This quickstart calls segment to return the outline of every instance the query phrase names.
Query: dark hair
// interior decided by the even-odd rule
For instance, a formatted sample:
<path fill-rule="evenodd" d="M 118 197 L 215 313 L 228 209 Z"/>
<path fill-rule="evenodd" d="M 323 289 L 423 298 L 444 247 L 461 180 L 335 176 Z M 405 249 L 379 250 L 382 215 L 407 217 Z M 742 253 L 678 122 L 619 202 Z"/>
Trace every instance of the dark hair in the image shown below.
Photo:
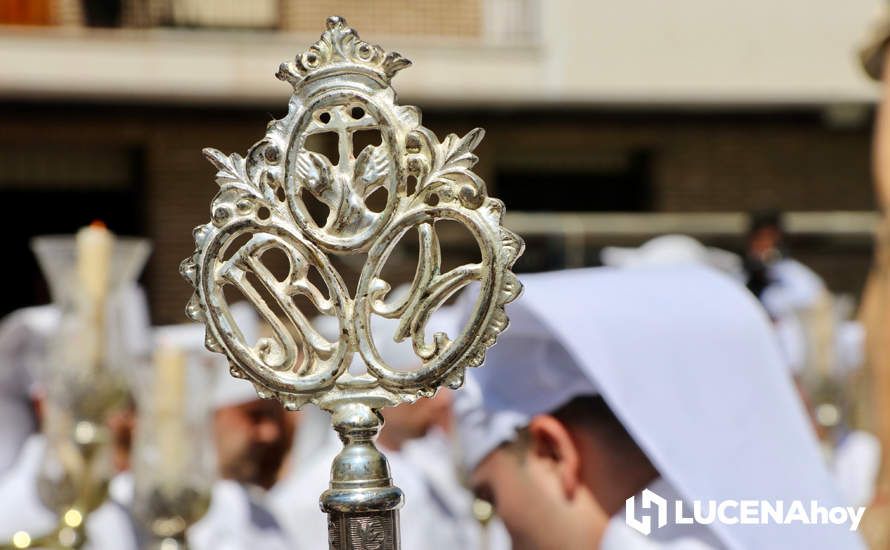
<path fill-rule="evenodd" d="M 773 209 L 766 209 L 749 213 L 748 235 L 749 237 L 758 231 L 767 228 L 775 228 L 783 235 L 785 231 L 783 216 L 781 211 Z"/>
<path fill-rule="evenodd" d="M 638 449 L 633 439 L 620 421 L 614 414 L 601 396 L 588 395 L 576 397 L 549 413 L 561 423 L 570 428 L 591 430 L 612 447 Z M 531 442 L 531 437 L 528 427 L 523 427 L 517 430 L 517 436 L 513 442 L 505 445 L 521 452 L 527 450 Z"/>
<path fill-rule="evenodd" d="M 777 234 L 774 251 L 780 256 L 787 254 L 784 224 L 781 212 L 776 210 L 766 210 L 749 213 L 749 223 L 747 235 L 747 245 L 750 246 L 758 232 L 767 229 L 775 230 Z M 747 249 L 744 258 L 744 270 L 747 275 L 746 288 L 760 299 L 764 290 L 772 283 L 769 265 L 774 258 L 768 260 L 760 255 L 754 255 Z"/>
<path fill-rule="evenodd" d="M 571 427 L 585 428 L 593 431 L 604 441 L 617 450 L 623 449 L 639 451 L 639 448 L 633 438 L 602 397 L 598 396 L 580 396 L 574 398 L 550 414 L 564 424 Z"/>
<path fill-rule="evenodd" d="M 601 396 L 579 396 L 549 414 L 571 430 L 584 430 L 592 434 L 605 448 L 613 463 L 627 471 L 631 471 L 638 467 L 654 471 L 654 467 L 645 453 L 636 442 Z M 528 426 L 518 430 L 516 439 L 504 446 L 524 461 L 532 439 Z"/>

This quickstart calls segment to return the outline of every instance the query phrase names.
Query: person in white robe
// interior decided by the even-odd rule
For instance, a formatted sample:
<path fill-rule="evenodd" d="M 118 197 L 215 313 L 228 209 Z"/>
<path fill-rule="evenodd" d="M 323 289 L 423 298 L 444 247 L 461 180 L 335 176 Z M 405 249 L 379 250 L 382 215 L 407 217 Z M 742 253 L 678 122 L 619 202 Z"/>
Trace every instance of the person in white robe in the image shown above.
<path fill-rule="evenodd" d="M 28 435 L 11 468 L 0 477 L 0 541 L 11 541 L 17 533 L 26 533 L 32 540 L 49 534 L 58 527 L 60 519 L 40 497 L 39 480 L 47 449 L 47 438 L 41 433 L 35 432 Z M 53 305 L 24 309 L 10 316 L 5 339 L 0 339 L 0 350 L 29 382 L 29 390 L 38 411 L 44 396 L 44 384 L 40 381 L 44 373 L 48 339 L 56 332 L 60 318 L 58 311 Z M 113 499 L 109 499 L 90 514 L 86 521 L 86 548 L 93 550 L 137 550 L 137 542 L 132 523 L 126 509 Z M 125 296 L 118 309 L 110 312 L 115 323 L 120 323 L 123 348 L 134 358 L 146 358 L 150 345 L 148 309 L 144 294 L 140 288 L 133 286 L 124 290 Z M 116 448 L 120 442 L 115 440 L 115 462 L 126 461 L 126 450 Z M 34 410 L 33 414 L 39 424 L 39 414 Z M 117 490 L 117 483 L 112 481 L 112 490 Z"/>
<path fill-rule="evenodd" d="M 832 384 L 842 388 L 854 372 L 864 366 L 865 334 L 860 322 L 848 319 L 841 300 L 832 295 L 823 279 L 809 267 L 789 256 L 786 251 L 784 227 L 779 213 L 765 213 L 752 216 L 747 245 L 749 271 L 756 273 L 759 268 L 761 281 L 753 288 L 772 319 L 789 367 L 806 401 L 810 402 L 821 385 Z M 844 410 L 845 403 L 814 403 L 813 420 L 822 435 L 825 450 L 835 476 L 848 503 L 859 505 L 869 504 L 874 494 L 882 453 L 880 442 L 872 433 L 848 426 L 842 414 L 834 412 Z M 820 409 L 830 414 L 819 414 Z"/>
<path fill-rule="evenodd" d="M 457 394 L 456 412 L 466 460 L 476 491 L 490 499 L 512 535 L 514 549 L 597 548 L 604 550 L 729 548 L 733 549 L 794 548 L 854 550 L 864 547 L 851 525 L 767 524 L 758 525 L 678 523 L 672 516 L 646 536 L 631 527 L 641 510 L 638 504 L 631 519 L 623 517 L 629 496 L 639 503 L 646 489 L 672 502 L 675 498 L 686 503 L 748 499 L 816 502 L 828 508 L 844 504 L 821 456 L 817 441 L 786 370 L 766 315 L 752 296 L 733 281 L 711 269 L 689 266 L 637 269 L 592 268 L 522 276 L 525 294 L 506 309 L 512 323 L 488 352 L 483 367 L 469 371 L 465 388 Z"/>
<path fill-rule="evenodd" d="M 219 479 L 213 484 L 210 507 L 205 515 L 187 531 L 189 546 L 195 550 L 252 550 L 257 547 L 266 550 L 290 550 L 292 545 L 270 509 L 267 500 L 268 491 L 277 481 L 277 473 L 287 455 L 294 429 L 294 415 L 285 411 L 276 401 L 259 399 L 253 384 L 229 375 L 225 356 L 204 349 L 204 327 L 195 323 L 156 328 L 156 338 L 177 346 L 187 352 L 189 362 L 208 363 L 218 371 L 211 394 L 213 417 L 208 429 L 213 431 L 217 457 Z M 245 303 L 235 303 L 231 309 L 237 325 L 246 338 L 256 340 L 259 333 L 258 319 L 252 308 Z"/>
<path fill-rule="evenodd" d="M 16 463 L 0 480 L 0 505 L 3 509 L 0 515 L 0 541 L 9 542 L 19 533 L 26 533 L 32 539 L 48 535 L 58 527 L 60 519 L 41 499 L 38 488 L 38 480 L 46 446 L 46 440 L 41 434 L 34 434 L 28 438 Z M 135 550 L 139 548 L 134 529 L 127 510 L 116 501 L 109 499 L 87 517 L 86 530 L 86 548 L 92 550 Z M 112 487 L 116 485 L 113 480 Z"/>
<path fill-rule="evenodd" d="M 784 223 L 781 213 L 773 211 L 751 213 L 745 244 L 745 258 L 746 286 L 760 301 L 773 321 L 789 366 L 797 376 L 807 367 L 807 329 L 801 315 L 817 307 L 828 291 L 823 279 L 811 269 L 788 255 Z"/>
<path fill-rule="evenodd" d="M 191 547 L 197 550 L 252 550 L 257 547 L 266 550 L 290 550 L 293 545 L 272 511 L 267 496 L 277 479 L 276 472 L 283 462 L 290 447 L 290 436 L 286 433 L 293 430 L 293 423 L 285 417 L 291 416 L 276 402 L 259 399 L 253 386 L 247 381 L 233 378 L 226 372 L 222 372 L 214 393 L 214 428 L 221 478 L 214 483 L 210 507 L 206 515 L 189 529 L 188 538 Z"/>
<path fill-rule="evenodd" d="M 6 472 L 14 463 L 25 442 L 38 428 L 32 401 L 33 375 L 36 361 L 42 360 L 48 336 L 58 323 L 58 310 L 52 306 L 36 306 L 18 310 L 5 317 L 0 325 L 0 418 L 4 419 L 0 425 L 0 473 Z"/>

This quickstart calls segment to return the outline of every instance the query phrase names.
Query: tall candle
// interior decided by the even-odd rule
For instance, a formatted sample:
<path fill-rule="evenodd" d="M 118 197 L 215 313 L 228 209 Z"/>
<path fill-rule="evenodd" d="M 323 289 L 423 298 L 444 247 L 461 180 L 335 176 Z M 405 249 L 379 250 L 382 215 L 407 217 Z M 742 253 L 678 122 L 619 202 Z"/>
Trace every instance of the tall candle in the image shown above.
<path fill-rule="evenodd" d="M 81 228 L 76 235 L 77 267 L 80 282 L 87 296 L 95 304 L 101 303 L 104 298 L 108 284 L 111 257 L 114 244 L 114 236 L 101 221 L 94 221 L 91 225 Z"/>
<path fill-rule="evenodd" d="M 185 457 L 186 420 L 185 416 L 186 366 L 186 356 L 183 350 L 169 342 L 161 342 L 155 353 L 155 375 L 153 391 L 156 408 L 154 416 L 156 434 L 160 461 L 159 467 L 161 486 L 170 486 L 178 481 Z"/>
<path fill-rule="evenodd" d="M 80 229 L 76 234 L 77 274 L 80 284 L 84 322 L 81 349 L 87 360 L 83 365 L 89 372 L 102 367 L 105 349 L 105 303 L 114 239 L 113 235 L 102 222 L 96 221 L 89 226 Z"/>

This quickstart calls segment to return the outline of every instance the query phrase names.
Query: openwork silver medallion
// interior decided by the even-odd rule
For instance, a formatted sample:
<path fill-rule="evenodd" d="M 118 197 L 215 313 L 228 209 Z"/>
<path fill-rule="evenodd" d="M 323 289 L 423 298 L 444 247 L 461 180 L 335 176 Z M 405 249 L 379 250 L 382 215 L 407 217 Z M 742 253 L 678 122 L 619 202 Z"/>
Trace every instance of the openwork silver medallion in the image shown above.
<path fill-rule="evenodd" d="M 522 289 L 511 268 L 524 246 L 521 239 L 501 225 L 504 204 L 486 194 L 484 182 L 471 170 L 478 158 L 472 153 L 484 135 L 479 128 L 462 137 L 451 134 L 441 141 L 422 124 L 419 108 L 399 105 L 389 80 L 411 63 L 400 55 L 362 41 L 341 17 L 330 17 L 321 39 L 291 62 L 282 64 L 277 76 L 294 86 L 287 116 L 269 124 L 265 137 L 242 156 L 205 148 L 205 154 L 216 167 L 220 190 L 212 202 L 210 223 L 195 228 L 196 252 L 182 263 L 181 272 L 196 289 L 187 307 L 188 317 L 206 324 L 206 346 L 229 357 L 232 375 L 250 380 L 262 397 L 275 397 L 292 410 L 310 401 L 333 413 L 334 424 L 346 446 L 334 465 L 331 489 L 321 499 L 338 537 L 337 548 L 394 548 L 399 544 L 376 532 L 375 512 L 396 514 L 402 493 L 388 482 L 388 467 L 371 442 L 380 424 L 379 409 L 433 395 L 439 386 L 460 387 L 466 368 L 480 366 L 486 349 L 508 325 L 503 306 L 517 297 Z M 459 223 L 475 238 L 482 260 L 444 271 L 435 222 L 444 220 Z M 396 245 L 411 231 L 417 232 L 419 252 L 416 274 L 407 295 L 394 298 L 382 273 Z M 397 320 L 396 341 L 410 340 L 421 367 L 408 372 L 387 364 L 374 345 L 371 320 L 374 315 Z M 427 339 L 424 332 L 431 315 L 457 292 L 474 282 L 479 289 L 470 318 L 457 335 L 438 332 Z M 273 332 L 257 341 L 247 341 L 231 315 L 225 291 L 230 286 L 251 303 Z M 332 256 L 367 255 L 353 294 L 331 260 Z M 333 317 L 339 326 L 339 339 L 326 339 L 309 321 L 319 315 Z M 276 276 L 262 260 L 272 248 L 284 254 L 289 265 L 285 276 Z M 336 160 L 306 146 L 315 134 L 326 134 L 336 145 Z M 378 130 L 381 141 L 354 152 L 355 134 L 367 130 Z M 363 374 L 351 374 L 348 368 L 357 353 L 368 368 Z M 369 207 L 370 196 L 385 193 L 383 209 Z M 339 529 L 337 514 L 353 517 L 352 525 Z M 357 456 L 362 460 L 362 479 L 354 478 Z M 398 526 L 396 516 L 378 524 Z M 326 212 L 319 220 L 319 203 Z"/>

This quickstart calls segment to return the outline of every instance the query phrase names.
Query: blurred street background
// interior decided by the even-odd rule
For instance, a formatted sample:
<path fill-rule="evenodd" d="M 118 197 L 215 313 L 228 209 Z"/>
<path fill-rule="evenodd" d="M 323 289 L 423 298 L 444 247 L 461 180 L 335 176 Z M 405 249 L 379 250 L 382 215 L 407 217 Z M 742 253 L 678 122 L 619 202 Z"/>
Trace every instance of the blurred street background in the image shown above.
<path fill-rule="evenodd" d="M 493 194 L 508 203 L 507 226 L 523 236 L 529 245 L 516 270 L 523 272 L 598 264 L 603 245 L 637 245 L 663 232 L 688 234 L 710 245 L 742 253 L 749 210 L 774 209 L 786 212 L 789 247 L 797 258 L 814 269 L 835 292 L 860 296 L 870 262 L 876 216 L 870 172 L 871 131 L 878 86 L 863 74 L 856 51 L 880 2 L 815 0 L 729 2 L 708 0 L 589 2 L 562 0 L 336 0 L 325 2 L 310 0 L 4 0 L 0 5 L 0 197 L 6 213 L 0 220 L 7 252 L 6 283 L 17 291 L 0 293 L 0 314 L 48 299 L 27 242 L 32 235 L 71 232 L 99 217 L 117 234 L 145 235 L 154 242 L 154 251 L 144 278 L 155 323 L 179 322 L 191 289 L 178 275 L 178 263 L 192 251 L 191 228 L 207 218 L 215 170 L 200 154 L 204 146 L 240 153 L 262 136 L 266 122 L 284 115 L 291 87 L 273 78 L 279 64 L 316 39 L 326 16 L 340 13 L 368 40 L 404 54 L 416 64 L 393 80 L 401 102 L 422 107 L 425 125 L 440 134 L 486 128 L 477 169 Z M 458 250 L 467 236 L 455 231 L 450 245 Z"/>

